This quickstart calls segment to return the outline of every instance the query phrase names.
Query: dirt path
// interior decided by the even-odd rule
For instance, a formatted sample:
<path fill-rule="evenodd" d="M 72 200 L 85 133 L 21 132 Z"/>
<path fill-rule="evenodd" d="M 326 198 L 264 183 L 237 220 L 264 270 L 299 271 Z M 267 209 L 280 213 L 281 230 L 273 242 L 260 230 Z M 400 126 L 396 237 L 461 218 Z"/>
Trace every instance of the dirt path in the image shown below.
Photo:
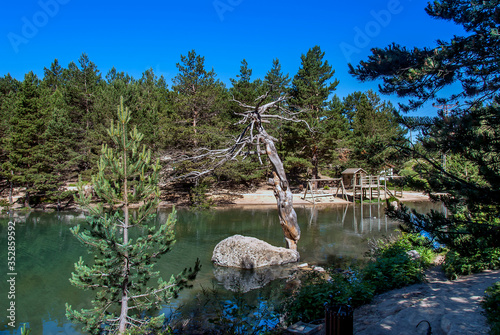
<path fill-rule="evenodd" d="M 486 322 L 486 318 L 481 314 L 482 309 L 480 305 L 485 289 L 500 280 L 500 270 L 485 272 L 450 281 L 445 278 L 440 266 L 427 270 L 427 283 L 418 284 L 385 293 L 376 297 L 372 303 L 356 309 L 354 313 L 354 334 L 361 335 L 395 334 L 399 335 L 420 334 L 427 334 L 428 326 L 425 322 L 416 327 L 423 320 L 428 321 L 432 328 L 432 335 L 450 334 L 448 335 L 488 334 L 489 328 Z"/>

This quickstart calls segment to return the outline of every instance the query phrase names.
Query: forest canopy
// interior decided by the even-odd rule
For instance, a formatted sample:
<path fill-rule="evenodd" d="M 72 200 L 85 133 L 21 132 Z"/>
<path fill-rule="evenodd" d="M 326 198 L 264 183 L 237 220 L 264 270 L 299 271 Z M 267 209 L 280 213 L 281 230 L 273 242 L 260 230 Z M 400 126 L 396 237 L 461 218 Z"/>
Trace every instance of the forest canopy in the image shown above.
<path fill-rule="evenodd" d="M 189 171 L 195 167 L 185 163 L 172 166 L 172 157 L 193 152 L 201 148 L 215 149 L 223 146 L 241 131 L 236 124 L 240 106 L 235 101 L 252 104 L 266 92 L 271 100 L 286 95 L 287 108 L 298 111 L 298 116 L 309 123 L 311 130 L 298 124 L 277 121 L 269 127 L 271 135 L 277 139 L 276 146 L 292 182 L 298 184 L 305 178 L 318 175 L 335 176 L 348 167 L 361 167 L 376 174 L 387 164 L 397 165 L 401 163 L 391 155 L 390 145 L 392 141 L 404 141 L 406 133 L 395 117 L 395 108 L 390 102 L 382 101 L 375 92 L 355 92 L 342 99 L 334 94 L 337 85 L 341 85 L 335 78 L 333 65 L 329 63 L 318 45 L 301 56 L 301 66 L 295 75 L 284 74 L 278 59 L 274 59 L 265 78 L 252 78 L 252 70 L 246 60 L 242 60 L 240 70 L 231 81 L 232 86 L 228 88 L 217 76 L 215 70 L 206 70 L 204 57 L 192 50 L 181 56 L 177 64 L 178 72 L 170 83 L 149 68 L 138 79 L 114 68 L 104 75 L 84 52 L 77 61 L 63 67 L 56 58 L 45 70 L 42 79 L 30 70 L 21 82 L 8 74 L 0 78 L 0 186 L 4 194 L 15 188 L 25 189 L 24 206 L 31 206 L 43 203 L 60 203 L 70 198 L 66 186 L 76 181 L 78 174 L 86 181 L 96 170 L 96 161 L 102 144 L 108 141 L 106 134 L 121 96 L 132 112 L 131 124 L 144 134 L 144 143 L 163 164 L 163 171 Z M 237 161 L 224 165 L 203 182 L 210 184 L 219 183 L 248 186 L 269 176 L 270 168 L 268 164 L 260 165 L 256 158 L 242 162 Z"/>

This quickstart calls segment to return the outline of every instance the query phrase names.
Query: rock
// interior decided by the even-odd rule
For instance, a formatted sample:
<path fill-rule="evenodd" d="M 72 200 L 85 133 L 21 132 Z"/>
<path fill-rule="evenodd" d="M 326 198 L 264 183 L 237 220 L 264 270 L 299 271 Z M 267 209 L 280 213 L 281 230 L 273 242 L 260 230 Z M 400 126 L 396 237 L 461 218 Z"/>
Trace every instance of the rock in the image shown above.
<path fill-rule="evenodd" d="M 409 256 L 411 260 L 417 260 L 421 258 L 421 256 L 419 252 L 415 250 L 411 250 L 406 252 L 408 256 Z"/>
<path fill-rule="evenodd" d="M 273 246 L 261 240 L 251 237 L 247 237 L 239 235 L 235 235 L 225 239 L 217 244 L 213 252 L 212 261 L 217 265 L 227 267 L 233 267 L 247 269 L 257 268 L 274 265 L 282 265 L 299 261 L 300 257 L 297 251 L 280 247 Z"/>

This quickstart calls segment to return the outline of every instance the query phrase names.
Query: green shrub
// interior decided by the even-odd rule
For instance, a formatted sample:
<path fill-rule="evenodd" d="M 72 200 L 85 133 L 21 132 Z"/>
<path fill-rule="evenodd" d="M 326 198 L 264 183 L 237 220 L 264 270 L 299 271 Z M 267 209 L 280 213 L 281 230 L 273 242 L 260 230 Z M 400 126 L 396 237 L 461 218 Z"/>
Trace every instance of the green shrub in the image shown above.
<path fill-rule="evenodd" d="M 204 183 L 200 183 L 191 188 L 189 196 L 190 200 L 190 208 L 197 210 L 206 210 L 212 208 L 214 205 L 213 201 L 206 195 L 208 189 L 208 185 Z"/>
<path fill-rule="evenodd" d="M 390 249 L 390 255 L 380 257 L 374 262 L 368 264 L 364 271 L 364 280 L 369 283 L 374 287 L 376 293 L 381 293 L 393 289 L 413 284 L 423 280 L 423 268 L 418 260 L 412 260 L 406 253 L 406 251 L 398 246 Z"/>
<path fill-rule="evenodd" d="M 429 241 L 424 237 L 420 235 L 403 233 L 400 238 L 395 240 L 391 239 L 379 240 L 377 249 L 372 252 L 372 256 L 375 260 L 367 265 L 363 272 L 365 281 L 374 287 L 376 293 L 380 293 L 389 290 L 409 285 L 420 282 L 424 279 L 424 270 L 431 265 L 435 255 L 433 251 L 429 246 Z M 407 253 L 412 250 L 419 252 L 420 258 L 413 260 Z"/>
<path fill-rule="evenodd" d="M 491 331 L 490 334 L 495 335 L 500 335 L 500 282 L 497 282 L 492 286 L 486 289 L 484 298 L 481 304 L 485 311 L 486 316 L 491 327 Z"/>
<path fill-rule="evenodd" d="M 428 247 L 429 241 L 424 237 L 412 234 L 404 234 L 397 239 L 389 238 L 378 241 L 371 254 L 372 260 L 363 269 L 350 268 L 340 273 L 330 273 L 328 280 L 324 274 L 308 273 L 301 277 L 302 286 L 285 302 L 283 308 L 286 312 L 286 319 L 289 324 L 297 321 L 310 322 L 324 317 L 324 303 L 348 304 L 355 307 L 365 304 L 372 300 L 374 294 L 408 285 L 422 281 L 424 277 L 423 270 L 431 264 L 434 257 L 432 249 Z M 414 260 L 407 254 L 411 249 L 419 252 L 420 258 Z"/>
<path fill-rule="evenodd" d="M 361 273 L 357 270 L 350 269 L 341 273 L 331 273 L 329 279 L 325 279 L 325 275 L 314 272 L 308 273 L 301 277 L 302 285 L 298 291 L 286 301 L 283 308 L 286 312 L 287 323 L 293 323 L 298 321 L 309 322 L 324 318 L 324 309 L 325 303 L 342 304 L 348 304 L 353 307 L 357 307 L 367 303 L 372 300 L 374 294 L 374 290 L 370 284 L 363 281 Z"/>
<path fill-rule="evenodd" d="M 284 302 L 283 310 L 286 312 L 286 318 L 288 323 L 294 323 L 298 321 L 310 322 L 324 317 L 324 304 L 329 301 L 330 295 L 337 290 L 334 285 L 315 272 L 310 272 L 301 277 L 301 286 L 297 292 Z"/>
<path fill-rule="evenodd" d="M 456 251 L 449 251 L 446 255 L 445 261 L 443 265 L 443 269 L 447 277 L 451 279 L 455 279 L 462 275 L 467 275 L 483 271 L 489 269 L 496 269 L 500 268 L 500 248 L 486 248 L 483 250 L 479 251 L 475 254 L 470 256 L 465 256 L 461 255 Z"/>

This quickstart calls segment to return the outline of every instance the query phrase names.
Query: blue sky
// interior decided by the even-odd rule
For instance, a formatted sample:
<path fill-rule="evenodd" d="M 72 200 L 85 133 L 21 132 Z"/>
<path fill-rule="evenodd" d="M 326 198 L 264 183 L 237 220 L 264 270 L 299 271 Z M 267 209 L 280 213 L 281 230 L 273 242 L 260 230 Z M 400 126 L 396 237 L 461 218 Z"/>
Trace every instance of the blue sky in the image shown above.
<path fill-rule="evenodd" d="M 283 71 L 292 77 L 300 67 L 300 56 L 317 44 L 326 53 L 325 58 L 336 71 L 335 76 L 340 82 L 335 93 L 342 97 L 358 90 L 376 89 L 378 83 L 360 83 L 347 73 L 347 62 L 355 64 L 367 58 L 372 47 L 384 47 L 393 42 L 410 47 L 434 46 L 437 39 L 447 40 L 455 34 L 463 34 L 461 28 L 449 22 L 435 20 L 427 16 L 423 9 L 427 2 L 420 0 L 301 1 L 225 0 L 158 1 L 152 0 L 132 1 L 76 0 L 22 0 L 4 2 L 0 17 L 0 75 L 10 74 L 19 80 L 31 69 L 42 78 L 44 67 L 48 67 L 56 57 L 64 68 L 72 61 L 76 61 L 84 51 L 104 75 L 114 66 L 120 71 L 124 71 L 137 78 L 148 68 L 153 68 L 156 74 L 165 76 L 169 84 L 177 72 L 176 63 L 192 49 L 204 57 L 207 69 L 214 68 L 219 78 L 229 87 L 229 80 L 238 74 L 241 61 L 245 58 L 253 70 L 253 78 L 263 78 L 276 57 L 281 61 Z M 428 115 L 436 112 L 428 106 L 418 113 Z M 394 97 L 384 95 L 383 99 L 398 102 Z"/>

